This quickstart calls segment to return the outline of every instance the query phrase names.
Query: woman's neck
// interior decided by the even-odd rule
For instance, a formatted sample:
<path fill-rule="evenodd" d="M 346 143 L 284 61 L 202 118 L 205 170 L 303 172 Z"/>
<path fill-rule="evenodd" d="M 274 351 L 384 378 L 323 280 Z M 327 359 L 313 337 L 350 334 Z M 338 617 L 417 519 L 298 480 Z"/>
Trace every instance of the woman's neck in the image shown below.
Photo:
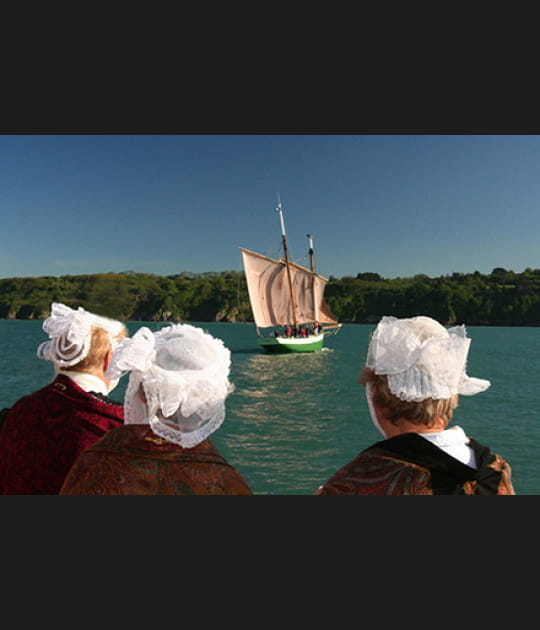
<path fill-rule="evenodd" d="M 406 419 L 400 419 L 395 423 L 389 421 L 383 418 L 381 423 L 388 438 L 405 433 L 413 432 L 423 434 L 440 432 L 446 429 L 448 423 L 442 418 L 438 418 L 429 426 L 422 424 L 414 423 Z"/>

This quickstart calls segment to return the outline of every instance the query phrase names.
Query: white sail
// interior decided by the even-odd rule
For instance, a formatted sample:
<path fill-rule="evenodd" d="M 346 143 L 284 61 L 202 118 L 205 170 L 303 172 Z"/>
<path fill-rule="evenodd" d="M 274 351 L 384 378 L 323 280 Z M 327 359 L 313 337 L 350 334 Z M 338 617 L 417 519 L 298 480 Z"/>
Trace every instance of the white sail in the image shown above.
<path fill-rule="evenodd" d="M 317 321 L 321 324 L 337 324 L 337 320 L 334 318 L 324 300 L 324 290 L 328 280 L 304 267 L 290 261 L 289 268 L 291 277 L 292 295 L 287 276 L 286 260 L 275 260 L 243 248 L 241 249 L 249 296 L 255 323 L 258 327 L 282 326 L 293 323 L 306 324 Z M 297 311 L 293 313 L 293 299 Z"/>

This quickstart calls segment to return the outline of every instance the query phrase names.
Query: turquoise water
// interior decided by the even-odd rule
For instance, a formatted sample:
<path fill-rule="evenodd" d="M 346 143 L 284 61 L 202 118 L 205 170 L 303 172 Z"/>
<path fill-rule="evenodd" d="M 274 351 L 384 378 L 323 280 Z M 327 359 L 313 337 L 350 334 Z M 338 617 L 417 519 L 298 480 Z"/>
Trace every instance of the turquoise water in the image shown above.
<path fill-rule="evenodd" d="M 236 388 L 227 401 L 227 418 L 212 438 L 222 453 L 245 477 L 255 493 L 273 495 L 310 494 L 336 470 L 380 437 L 369 419 L 363 388 L 356 382 L 366 354 L 371 325 L 345 325 L 338 334 L 327 339 L 325 350 L 315 354 L 266 355 L 257 344 L 253 324 L 196 323 L 223 340 L 232 352 L 231 379 Z M 493 384 L 487 391 L 472 397 L 462 396 L 452 423 L 461 425 L 467 433 L 505 457 L 512 465 L 514 485 L 518 494 L 540 494 L 540 413 L 539 409 L 540 355 L 540 328 L 468 327 L 472 341 L 468 365 L 469 375 L 489 379 Z M 4 321 L 0 322 L 0 408 L 9 406 L 21 396 L 46 384 L 52 377 L 51 364 L 36 358 L 36 346 L 46 338 L 39 321 Z M 125 376 L 111 396 L 122 401 L 127 380 Z M 131 334 L 143 324 L 128 323 Z M 155 331 L 166 324 L 145 324 Z"/>

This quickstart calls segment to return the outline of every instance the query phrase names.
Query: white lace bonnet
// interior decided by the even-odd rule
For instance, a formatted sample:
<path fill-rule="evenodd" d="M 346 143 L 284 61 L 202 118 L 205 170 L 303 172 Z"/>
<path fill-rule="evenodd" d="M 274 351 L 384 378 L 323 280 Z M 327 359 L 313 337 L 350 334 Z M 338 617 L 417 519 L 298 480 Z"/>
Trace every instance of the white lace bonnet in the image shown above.
<path fill-rule="evenodd" d="M 69 367 L 75 365 L 84 359 L 88 354 L 91 343 L 93 327 L 104 329 L 109 335 L 112 348 L 116 347 L 117 341 L 116 337 L 124 330 L 124 324 L 119 321 L 91 313 L 80 307 L 75 310 L 61 303 L 53 302 L 51 306 L 51 314 L 43 322 L 43 330 L 48 333 L 50 339 L 40 344 L 37 349 L 37 356 L 42 359 L 49 360 L 61 367 Z"/>
<path fill-rule="evenodd" d="M 390 391 L 399 398 L 406 401 L 421 401 L 428 398 L 437 399 L 447 399 L 455 394 L 472 395 L 486 390 L 491 384 L 488 380 L 470 377 L 466 373 L 467 357 L 471 341 L 466 334 L 465 326 L 457 326 L 447 329 L 430 317 L 422 316 L 400 319 L 384 315 L 371 337 L 367 355 L 366 366 L 379 375 L 383 374 L 387 376 Z"/>
<path fill-rule="evenodd" d="M 124 401 L 125 424 L 149 424 L 155 434 L 187 449 L 200 443 L 220 426 L 225 418 L 225 399 L 233 389 L 228 379 L 231 362 L 230 353 L 221 340 L 214 337 L 200 328 L 187 324 L 173 324 L 153 333 L 146 327 L 141 327 L 133 336 L 122 341 L 114 353 L 106 374 L 109 379 L 119 378 L 131 370 Z M 141 383 L 145 394 L 146 404 L 140 399 L 139 390 Z"/>

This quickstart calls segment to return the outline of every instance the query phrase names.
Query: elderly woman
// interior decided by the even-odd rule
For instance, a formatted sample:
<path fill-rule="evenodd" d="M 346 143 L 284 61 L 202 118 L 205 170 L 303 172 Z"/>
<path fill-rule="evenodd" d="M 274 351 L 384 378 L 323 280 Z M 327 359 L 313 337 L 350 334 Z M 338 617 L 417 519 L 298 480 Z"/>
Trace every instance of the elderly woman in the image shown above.
<path fill-rule="evenodd" d="M 117 382 L 104 375 L 117 342 L 126 335 L 126 327 L 122 322 L 92 313 L 80 307 L 76 310 L 57 302 L 51 304 L 51 312 L 41 325 L 50 338 L 38 346 L 37 354 L 39 358 L 51 361 L 55 372 L 55 379 L 44 387 L 20 399 L 9 409 L 3 412 L 4 419 L 0 436 L 0 494 L 58 494 L 66 474 L 79 454 L 98 440 L 108 431 L 123 424 L 123 405 L 108 397 Z"/>
<path fill-rule="evenodd" d="M 110 378 L 118 378 L 127 372 L 131 372 L 124 399 L 125 425 L 110 432 L 96 444 L 85 451 L 74 464 L 63 485 L 61 494 L 153 495 L 222 494 L 253 494 L 244 478 L 218 451 L 209 436 L 219 428 L 225 419 L 225 400 L 233 388 L 229 380 L 230 352 L 221 341 L 199 328 L 186 324 L 173 324 L 154 333 L 144 326 L 131 338 L 123 341 L 115 352 L 108 370 Z"/>
<path fill-rule="evenodd" d="M 466 364 L 470 343 L 463 325 L 447 329 L 429 317 L 419 316 L 410 318 L 383 317 L 371 337 L 365 366 L 360 377 L 360 383 L 365 386 L 368 407 L 373 423 L 385 439 L 368 448 L 334 474 L 315 494 L 417 494 L 422 495 L 445 494 L 515 494 L 511 479 L 511 468 L 503 458 L 467 435 L 460 426 L 448 427 L 460 395 L 473 395 L 488 389 L 490 381 L 469 377 L 466 373 Z"/>

